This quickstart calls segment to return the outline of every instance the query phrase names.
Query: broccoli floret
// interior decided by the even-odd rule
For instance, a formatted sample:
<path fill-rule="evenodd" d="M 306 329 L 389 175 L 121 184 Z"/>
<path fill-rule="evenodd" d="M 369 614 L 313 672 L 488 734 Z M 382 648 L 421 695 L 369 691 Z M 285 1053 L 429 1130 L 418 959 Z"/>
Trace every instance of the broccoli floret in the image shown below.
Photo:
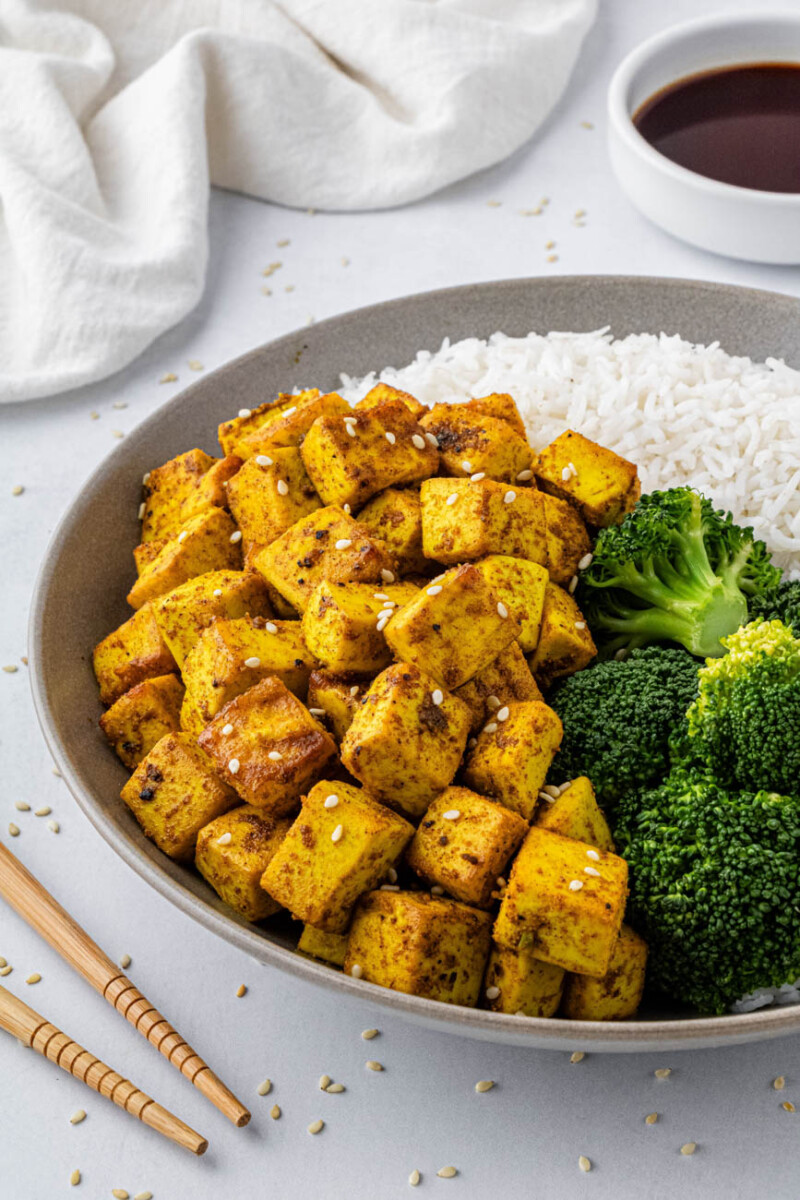
<path fill-rule="evenodd" d="M 785 581 L 763 593 L 749 599 L 749 616 L 751 620 L 780 620 L 790 627 L 796 636 L 800 636 L 800 581 Z"/>
<path fill-rule="evenodd" d="M 687 486 L 644 495 L 619 525 L 600 530 L 590 567 L 582 574 L 578 599 L 604 657 L 621 648 L 631 648 L 657 642 L 676 642 L 698 657 L 716 657 L 724 653 L 720 641 L 748 620 L 748 598 L 777 585 L 781 577 L 762 541 L 754 541 L 752 530 L 735 525 L 730 515 L 714 509 L 712 502 Z"/>
<path fill-rule="evenodd" d="M 596 664 L 567 678 L 553 688 L 547 700 L 560 717 L 565 731 L 552 773 L 562 779 L 585 774 L 592 780 L 600 805 L 613 807 L 621 795 L 632 787 L 640 791 L 665 777 L 669 770 L 668 740 L 679 725 L 684 724 L 686 712 L 698 693 L 698 662 L 683 649 L 654 646 L 632 651 L 623 661 L 614 659 Z"/>
<path fill-rule="evenodd" d="M 688 747 L 695 760 L 705 763 L 713 776 L 726 786 L 791 792 L 800 789 L 800 642 L 783 622 L 752 622 L 722 641 L 728 652 L 723 658 L 711 660 L 699 672 L 699 693 L 688 713 Z"/>
<path fill-rule="evenodd" d="M 648 986 L 707 1013 L 723 1013 L 736 999 L 761 987 L 777 987 L 800 978 L 800 923 L 797 905 L 797 872 L 800 855 L 800 798 L 762 791 L 732 793 L 722 789 L 709 778 L 676 768 L 663 785 L 645 795 L 628 794 L 620 805 L 614 831 L 619 853 L 629 862 L 631 886 L 628 920 L 649 942 Z"/>

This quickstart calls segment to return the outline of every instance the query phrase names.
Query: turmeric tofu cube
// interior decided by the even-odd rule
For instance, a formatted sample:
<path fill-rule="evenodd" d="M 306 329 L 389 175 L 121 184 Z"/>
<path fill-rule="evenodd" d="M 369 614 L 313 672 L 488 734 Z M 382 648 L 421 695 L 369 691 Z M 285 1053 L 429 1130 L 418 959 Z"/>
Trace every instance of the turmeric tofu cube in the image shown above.
<path fill-rule="evenodd" d="M 121 792 L 121 797 L 138 821 L 145 835 L 170 857 L 179 861 L 192 861 L 199 831 L 215 818 L 240 803 L 236 793 L 219 778 L 211 761 L 189 734 L 177 732 L 168 734 L 157 743 L 142 760 Z"/>
<path fill-rule="evenodd" d="M 580 841 L 605 851 L 613 852 L 615 848 L 611 832 L 606 819 L 597 802 L 591 781 L 584 776 L 571 781 L 557 797 L 544 799 L 536 814 L 534 822 L 537 826 Z"/>
<path fill-rule="evenodd" d="M 110 744 L 126 767 L 132 770 L 163 736 L 180 729 L 180 711 L 185 688 L 174 673 L 142 681 L 120 697 L 100 718 L 100 726 Z"/>
<path fill-rule="evenodd" d="M 248 615 L 269 617 L 271 612 L 264 581 L 257 573 L 227 570 L 218 570 L 194 577 L 154 601 L 154 613 L 163 638 L 182 671 L 185 660 L 205 629 L 219 618 L 233 619 Z"/>
<path fill-rule="evenodd" d="M 597 444 L 575 431 L 567 430 L 540 452 L 534 468 L 537 480 L 542 490 L 577 505 L 585 522 L 593 526 L 605 527 L 618 523 L 634 506 L 641 492 L 636 466 L 610 450 Z"/>
<path fill-rule="evenodd" d="M 218 460 L 195 448 L 184 453 L 151 470 L 147 475 L 143 485 L 142 544 L 158 540 L 168 540 L 177 535 L 182 527 L 184 503 L 190 500 L 195 494 L 200 480 Z"/>
<path fill-rule="evenodd" d="M 489 948 L 491 919 L 489 914 L 452 900 L 414 892 L 377 890 L 370 893 L 360 901 L 353 918 L 344 966 L 345 973 L 386 988 L 443 1002 L 474 1007 L 478 999 Z"/>
<path fill-rule="evenodd" d="M 250 457 L 228 487 L 228 499 L 230 510 L 242 533 L 246 548 L 268 545 L 299 520 L 321 506 L 319 498 L 307 474 L 298 447 L 287 447 L 273 450 L 271 455 L 258 455 Z"/>
<path fill-rule="evenodd" d="M 375 798 L 414 819 L 420 818 L 434 798 L 451 783 L 458 769 L 468 735 L 469 711 L 461 701 L 439 687 L 437 681 L 409 662 L 389 666 L 374 680 L 357 711 L 342 741 L 340 752 L 343 764 L 369 791 Z"/>
<path fill-rule="evenodd" d="M 265 870 L 261 884 L 269 894 L 297 918 L 331 933 L 339 933 L 347 928 L 356 899 L 380 883 L 414 834 L 413 826 L 401 817 L 373 799 L 361 789 L 342 782 L 325 781 L 319 783 L 304 797 L 301 810 L 280 848 Z"/>
<path fill-rule="evenodd" d="M 529 949 L 534 956 L 574 973 L 600 978 L 607 973 L 625 910 L 628 891 L 628 869 L 624 859 L 534 825 L 529 831 L 512 866 L 509 881 L 494 928 L 493 939 L 503 947 Z"/>
<path fill-rule="evenodd" d="M 238 542 L 241 536 L 230 517 L 223 509 L 211 507 L 190 518 L 177 536 L 168 541 L 159 553 L 142 571 L 127 597 L 131 606 L 138 609 L 146 602 L 174 589 L 191 578 L 216 570 L 241 568 L 241 550 Z"/>
<path fill-rule="evenodd" d="M 513 701 L 542 701 L 543 697 L 518 643 L 514 641 L 489 664 L 453 693 L 469 707 L 471 716 L 470 733 L 475 734 L 486 724 L 499 709 Z"/>
<path fill-rule="evenodd" d="M 558 715 L 544 703 L 536 701 L 510 703 L 497 710 L 477 737 L 476 743 L 468 757 L 463 775 L 465 784 L 481 794 L 492 797 L 527 820 L 532 818 L 549 768 L 562 740 L 563 728 Z"/>
<path fill-rule="evenodd" d="M 322 395 L 318 389 L 312 388 L 295 394 L 282 392 L 274 401 L 267 402 L 252 409 L 241 409 L 237 417 L 221 424 L 217 432 L 225 454 L 238 454 L 244 459 L 280 447 L 297 446 L 315 419 L 322 414 L 348 410 L 347 402 L 335 393 Z"/>
<path fill-rule="evenodd" d="M 253 556 L 253 566 L 297 611 L 303 612 L 314 589 L 323 580 L 338 582 L 392 583 L 396 580 L 397 564 L 387 547 L 341 509 L 335 506 L 328 506 L 317 510 L 296 523 L 277 539 Z"/>
<path fill-rule="evenodd" d="M 94 650 L 93 665 L 103 703 L 109 705 L 133 687 L 146 679 L 166 675 L 176 670 L 176 663 L 162 636 L 155 618 L 152 604 L 145 604 L 115 631 L 102 640 Z"/>
<path fill-rule="evenodd" d="M 526 821 L 508 809 L 463 787 L 449 787 L 430 804 L 407 851 L 407 863 L 428 885 L 439 885 L 454 898 L 479 908 L 490 908 L 498 888 L 498 877 L 502 875 L 509 860 L 519 847 L 527 831 Z"/>
<path fill-rule="evenodd" d="M 575 600 L 568 592 L 554 584 L 547 583 L 538 644 L 529 661 L 531 668 L 541 687 L 546 688 L 557 678 L 574 673 L 587 665 L 597 652 L 589 627 Z"/>
<path fill-rule="evenodd" d="M 358 520 L 373 536 L 382 540 L 396 559 L 400 573 L 404 575 L 423 572 L 431 565 L 422 552 L 422 532 L 420 492 L 414 488 L 399 489 L 389 488 L 374 497 L 359 511 Z"/>
<path fill-rule="evenodd" d="M 326 670 L 316 670 L 311 673 L 308 689 L 308 706 L 311 713 L 319 719 L 324 717 L 337 742 L 341 742 L 350 725 L 359 706 L 371 683 L 371 677 L 350 673 L 338 673 Z"/>
<path fill-rule="evenodd" d="M 547 568 L 528 560 L 504 555 L 493 554 L 475 564 L 489 586 L 508 609 L 510 617 L 517 624 L 518 630 L 517 639 L 523 653 L 530 653 L 535 649 L 538 642 L 548 576 Z"/>
<path fill-rule="evenodd" d="M 373 496 L 386 488 L 425 479 L 437 472 L 439 464 L 439 453 L 425 437 L 420 425 L 404 403 L 396 400 L 377 407 L 319 419 L 311 426 L 302 444 L 301 452 L 308 475 L 325 504 L 349 505 L 359 509 Z"/>
<path fill-rule="evenodd" d="M 457 688 L 494 660 L 517 636 L 519 630 L 509 611 L 487 583 L 477 567 L 467 564 L 451 570 L 429 583 L 391 617 L 385 628 L 385 639 L 397 659 L 416 664 L 448 689 Z"/>
<path fill-rule="evenodd" d="M 401 401 L 417 420 L 428 411 L 427 407 L 408 392 L 403 391 L 383 382 L 379 382 L 353 407 L 357 410 L 361 410 L 378 407 L 390 402 Z"/>
<path fill-rule="evenodd" d="M 305 923 L 297 947 L 298 951 L 306 955 L 313 957 L 337 967 L 342 967 L 344 963 L 348 938 L 348 933 L 330 933 Z"/>
<path fill-rule="evenodd" d="M 570 1019 L 587 1021 L 620 1020 L 634 1016 L 640 1005 L 644 989 L 647 949 L 645 941 L 628 926 L 623 923 L 614 947 L 606 974 L 601 979 L 573 973 L 567 976 L 561 1014 Z"/>
<path fill-rule="evenodd" d="M 408 583 L 382 584 L 380 589 L 372 584 L 322 581 L 311 594 L 302 619 L 303 635 L 311 653 L 325 666 L 334 671 L 376 674 L 391 662 L 392 656 L 383 631 L 393 609 L 406 603 L 419 593 L 416 586 Z"/>
<path fill-rule="evenodd" d="M 436 404 L 420 421 L 422 428 L 436 437 L 440 452 L 442 473 L 448 476 L 461 477 L 482 473 L 490 479 L 509 483 L 530 481 L 532 477 L 533 452 L 524 435 L 520 435 L 511 424 L 500 418 L 461 404 Z"/>
<path fill-rule="evenodd" d="M 318 664 L 305 645 L 300 624 L 296 621 L 277 621 L 246 617 L 233 620 L 218 620 L 204 632 L 185 661 L 183 672 L 185 686 L 206 724 L 227 704 L 267 676 L 275 676 L 301 700 L 306 696 L 310 672 Z"/>
<path fill-rule="evenodd" d="M 475 412 L 502 420 L 509 424 L 520 437 L 527 439 L 526 427 L 512 396 L 504 393 L 493 393 L 486 396 L 470 399 L 463 407 L 469 412 Z"/>
<path fill-rule="evenodd" d="M 424 481 L 420 490 L 422 522 L 423 552 L 426 557 L 447 565 L 472 561 L 493 554 L 507 555 L 526 559 L 544 566 L 547 556 L 543 498 L 541 492 L 529 487 L 509 487 L 490 479 L 436 478 Z"/>
<path fill-rule="evenodd" d="M 577 574 L 581 562 L 591 550 L 591 544 L 586 526 L 577 508 L 571 503 L 543 492 L 547 549 L 547 568 L 551 582 L 566 587 Z"/>
<path fill-rule="evenodd" d="M 260 887 L 261 877 L 281 845 L 292 823 L 290 818 L 274 818 L 263 815 L 248 805 L 243 805 L 216 818 L 201 830 L 197 840 L 195 864 L 200 873 L 214 889 L 222 900 L 248 921 L 255 922 L 275 914 L 282 907 Z"/>
<path fill-rule="evenodd" d="M 188 691 L 185 690 L 180 711 L 179 726 L 182 731 L 190 735 L 196 741 L 207 723 Z"/>
<path fill-rule="evenodd" d="M 300 797 L 321 775 L 329 758 L 335 754 L 336 746 L 331 736 L 276 676 L 268 676 L 228 703 L 206 727 L 198 739 L 199 746 L 211 757 L 220 775 L 247 803 L 272 816 L 284 816 L 297 808 Z"/>
<path fill-rule="evenodd" d="M 535 958 L 529 949 L 510 949 L 493 944 L 489 957 L 485 977 L 484 1006 L 492 1011 L 515 1015 L 548 1018 L 555 1015 L 561 1003 L 566 976 L 562 968 Z"/>
<path fill-rule="evenodd" d="M 146 568 L 158 555 L 167 544 L 169 539 L 165 538 L 142 543 L 134 547 L 133 554 L 137 575 L 141 575 Z"/>

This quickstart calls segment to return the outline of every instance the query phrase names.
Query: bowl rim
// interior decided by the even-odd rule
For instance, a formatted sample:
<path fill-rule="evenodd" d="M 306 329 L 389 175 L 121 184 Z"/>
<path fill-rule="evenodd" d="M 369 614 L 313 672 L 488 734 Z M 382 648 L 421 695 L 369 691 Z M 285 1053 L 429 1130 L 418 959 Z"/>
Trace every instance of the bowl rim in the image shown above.
<path fill-rule="evenodd" d="M 258 962 L 348 998 L 379 1005 L 407 1019 L 452 1033 L 534 1047 L 561 1049 L 577 1045 L 596 1051 L 648 1052 L 657 1049 L 690 1049 L 700 1043 L 710 1047 L 800 1032 L 800 1005 L 766 1007 L 747 1013 L 602 1022 L 519 1016 L 445 1003 L 384 988 L 331 969 L 329 965 L 272 941 L 256 926 L 247 925 L 194 894 L 126 840 L 73 768 L 68 750 L 58 734 L 47 693 L 42 631 L 49 583 L 55 572 L 53 552 L 68 530 L 78 524 L 95 484 L 115 463 L 128 455 L 125 442 L 110 451 L 78 488 L 50 536 L 35 579 L 28 622 L 29 677 L 35 712 L 48 749 L 72 796 L 95 829 L 129 867 L 181 911 Z M 674 277 L 606 275 L 564 275 L 510 279 L 453 286 L 410 294 L 337 314 L 313 326 L 322 331 L 379 311 L 394 311 L 423 297 L 444 303 L 479 287 L 516 288 L 525 284 L 585 284 L 586 280 L 623 288 L 648 281 L 666 289 L 680 287 L 780 301 L 800 312 L 800 298 L 763 289 Z M 227 371 L 269 351 L 294 350 L 298 337 L 314 336 L 312 331 L 303 327 L 254 348 L 226 362 L 166 400 L 136 426 L 129 440 L 156 427 L 165 409 Z"/>
<path fill-rule="evenodd" d="M 689 41 L 693 35 L 725 27 L 755 27 L 777 22 L 794 27 L 800 33 L 800 14 L 783 9 L 754 13 L 723 13 L 697 18 L 671 26 L 640 43 L 624 57 L 612 75 L 607 92 L 607 112 L 609 123 L 609 136 L 614 135 L 642 160 L 665 177 L 714 197 L 743 200 L 785 209 L 800 206 L 800 192 L 777 192 L 746 187 L 712 179 L 674 162 L 652 146 L 639 131 L 635 124 L 627 102 L 628 90 L 637 72 L 660 51 L 671 44 Z M 743 54 L 741 66 L 753 61 L 753 55 Z M 720 65 L 736 66 L 738 61 Z M 673 83 L 684 77 L 676 74 Z M 800 49 L 797 62 L 800 67 Z"/>

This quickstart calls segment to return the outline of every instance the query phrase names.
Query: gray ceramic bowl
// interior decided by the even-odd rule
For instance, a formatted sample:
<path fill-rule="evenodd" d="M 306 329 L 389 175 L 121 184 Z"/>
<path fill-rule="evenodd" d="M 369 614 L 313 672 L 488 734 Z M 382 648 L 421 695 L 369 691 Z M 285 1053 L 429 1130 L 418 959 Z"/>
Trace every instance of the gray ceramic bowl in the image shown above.
<path fill-rule="evenodd" d="M 715 1018 L 698 1018 L 675 1013 L 644 1013 L 642 1019 L 611 1024 L 522 1018 L 450 1006 L 375 987 L 296 954 L 289 934 L 247 925 L 217 901 L 213 892 L 192 870 L 175 864 L 146 840 L 118 796 L 127 774 L 103 741 L 96 724 L 101 710 L 91 667 L 92 646 L 129 616 L 124 596 L 131 582 L 142 476 L 150 467 L 196 445 L 214 453 L 217 423 L 242 407 L 252 407 L 298 384 L 335 390 L 341 370 L 356 377 L 389 364 L 404 365 L 422 348 L 437 350 L 443 338 L 485 337 L 499 329 L 511 335 L 550 330 L 589 331 L 608 324 L 616 336 L 646 331 L 676 333 L 696 342 L 719 341 L 726 351 L 762 360 L 771 355 L 800 367 L 800 302 L 782 295 L 707 283 L 634 277 L 566 277 L 510 281 L 455 288 L 406 298 L 340 316 L 257 349 L 198 381 L 138 427 L 84 485 L 55 533 L 41 569 L 32 606 L 29 653 L 36 710 L 52 754 L 79 805 L 121 858 L 181 909 L 259 961 L 326 987 L 334 995 L 359 997 L 430 1026 L 487 1040 L 561 1049 L 636 1050 L 722 1045 L 785 1034 L 800 1027 L 800 1006 Z"/>

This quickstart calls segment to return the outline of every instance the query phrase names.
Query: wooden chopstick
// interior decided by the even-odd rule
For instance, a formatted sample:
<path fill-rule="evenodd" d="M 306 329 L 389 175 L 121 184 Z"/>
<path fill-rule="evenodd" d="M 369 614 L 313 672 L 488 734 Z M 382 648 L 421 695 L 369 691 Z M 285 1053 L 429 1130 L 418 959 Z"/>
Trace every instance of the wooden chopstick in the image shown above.
<path fill-rule="evenodd" d="M 23 919 L 30 925 L 80 974 L 234 1124 L 240 1128 L 249 1122 L 251 1114 L 187 1043 L 75 921 L 4 845 L 0 842 L 0 894 Z"/>
<path fill-rule="evenodd" d="M 0 1026 L 24 1043 L 167 1138 L 198 1155 L 204 1154 L 208 1146 L 207 1140 L 93 1055 L 4 988 L 0 986 Z"/>

